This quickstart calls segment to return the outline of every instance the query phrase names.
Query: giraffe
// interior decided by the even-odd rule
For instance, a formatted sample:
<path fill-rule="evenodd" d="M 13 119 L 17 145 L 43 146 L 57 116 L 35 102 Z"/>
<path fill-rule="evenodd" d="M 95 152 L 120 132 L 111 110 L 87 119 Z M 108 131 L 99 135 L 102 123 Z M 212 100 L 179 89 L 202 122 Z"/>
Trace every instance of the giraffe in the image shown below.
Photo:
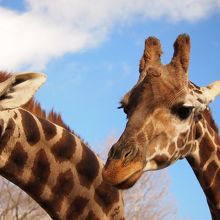
<path fill-rule="evenodd" d="M 160 41 L 154 37 L 150 37 L 146 39 L 144 52 L 140 62 L 139 70 L 140 74 L 138 81 L 135 85 L 123 98 L 121 102 L 121 106 L 127 115 L 128 120 L 124 131 L 119 139 L 112 147 L 109 153 L 107 161 L 103 170 L 103 179 L 115 186 L 122 189 L 126 189 L 134 185 L 141 176 L 144 171 L 163 169 L 179 159 L 186 158 L 193 170 L 206 196 L 212 217 L 215 220 L 220 219 L 220 140 L 217 127 L 212 117 L 208 104 L 214 100 L 220 93 L 220 81 L 217 81 L 205 87 L 199 87 L 188 80 L 188 70 L 190 51 L 190 36 L 183 34 L 178 36 L 174 44 L 174 53 L 170 63 L 166 65 L 161 64 L 161 57 L 162 51 Z"/>
<path fill-rule="evenodd" d="M 52 219 L 59 220 L 81 219 L 92 220 L 116 219 L 120 220 L 124 219 L 124 212 L 122 196 L 120 191 L 103 180 L 101 173 L 104 164 L 98 156 L 75 134 L 64 124 L 60 116 L 53 111 L 47 116 L 40 106 L 40 104 L 31 98 L 45 80 L 45 75 L 33 73 L 29 73 L 10 75 L 4 73 L 0 73 L 0 132 L 1 136 L 0 141 L 0 174 L 4 177 L 18 186 L 28 194 L 49 214 Z"/>

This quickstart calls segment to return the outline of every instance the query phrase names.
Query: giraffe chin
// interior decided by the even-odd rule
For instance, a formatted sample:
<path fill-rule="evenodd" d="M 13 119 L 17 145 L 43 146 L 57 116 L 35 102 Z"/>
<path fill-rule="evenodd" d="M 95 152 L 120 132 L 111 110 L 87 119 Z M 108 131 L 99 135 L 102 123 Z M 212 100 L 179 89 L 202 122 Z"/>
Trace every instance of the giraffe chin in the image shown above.
<path fill-rule="evenodd" d="M 118 184 L 117 184 L 113 186 L 119 189 L 127 189 L 132 187 L 138 180 L 141 176 L 143 172 L 141 169 L 140 171 L 138 171 L 134 173 L 125 180 Z"/>

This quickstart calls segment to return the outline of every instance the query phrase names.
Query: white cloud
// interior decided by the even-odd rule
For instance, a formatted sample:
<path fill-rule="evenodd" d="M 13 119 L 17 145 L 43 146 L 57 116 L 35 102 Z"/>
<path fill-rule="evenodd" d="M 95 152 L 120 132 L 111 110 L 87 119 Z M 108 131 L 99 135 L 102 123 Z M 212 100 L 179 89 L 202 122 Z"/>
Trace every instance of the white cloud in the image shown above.
<path fill-rule="evenodd" d="M 39 70 L 44 68 L 48 61 L 69 52 L 76 52 L 91 47 L 100 43 L 104 40 L 115 25 L 141 18 L 149 19 L 156 19 L 161 17 L 165 17 L 172 22 L 177 22 L 183 20 L 191 22 L 207 17 L 211 13 L 220 9 L 220 0 L 159 0 L 155 1 L 139 0 L 80 0 L 46 0 L 42 1 L 36 0 L 25 0 L 26 10 L 23 12 L 18 12 L 8 9 L 0 7 L 0 28 L 1 32 L 0 51 L 0 69 L 12 70 L 16 70 L 23 67 L 29 67 Z"/>

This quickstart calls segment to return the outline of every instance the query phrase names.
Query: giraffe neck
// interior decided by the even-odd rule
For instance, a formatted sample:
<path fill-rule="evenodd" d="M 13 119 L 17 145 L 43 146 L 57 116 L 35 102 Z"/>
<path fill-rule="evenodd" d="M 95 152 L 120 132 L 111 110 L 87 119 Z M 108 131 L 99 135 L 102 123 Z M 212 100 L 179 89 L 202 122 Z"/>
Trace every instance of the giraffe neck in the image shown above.
<path fill-rule="evenodd" d="M 40 204 L 53 219 L 123 219 L 123 204 L 120 192 L 103 181 L 101 173 L 103 163 L 78 137 L 59 126 L 37 117 L 23 109 L 15 109 L 17 110 L 5 111 L 0 112 L 0 128 L 2 134 L 0 140 L 0 174 L 10 181 L 14 183 L 24 190 Z"/>
<path fill-rule="evenodd" d="M 220 219 L 220 139 L 218 134 L 218 130 L 213 120 L 209 111 L 205 111 L 200 122 L 195 124 L 195 150 L 187 158 L 187 159 L 191 166 L 206 196 L 211 213 L 214 220 Z"/>

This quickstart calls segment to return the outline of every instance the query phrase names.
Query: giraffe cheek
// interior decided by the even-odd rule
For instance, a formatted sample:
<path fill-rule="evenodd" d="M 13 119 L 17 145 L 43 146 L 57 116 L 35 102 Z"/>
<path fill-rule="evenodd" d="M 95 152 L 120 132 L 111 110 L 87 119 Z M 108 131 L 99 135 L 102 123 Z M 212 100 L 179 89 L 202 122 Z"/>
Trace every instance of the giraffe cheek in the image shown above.
<path fill-rule="evenodd" d="M 164 168 L 170 165 L 170 162 L 168 156 L 164 154 L 160 155 L 157 155 L 151 159 L 151 160 L 146 163 L 146 165 L 144 169 L 144 171 L 156 170 Z"/>

